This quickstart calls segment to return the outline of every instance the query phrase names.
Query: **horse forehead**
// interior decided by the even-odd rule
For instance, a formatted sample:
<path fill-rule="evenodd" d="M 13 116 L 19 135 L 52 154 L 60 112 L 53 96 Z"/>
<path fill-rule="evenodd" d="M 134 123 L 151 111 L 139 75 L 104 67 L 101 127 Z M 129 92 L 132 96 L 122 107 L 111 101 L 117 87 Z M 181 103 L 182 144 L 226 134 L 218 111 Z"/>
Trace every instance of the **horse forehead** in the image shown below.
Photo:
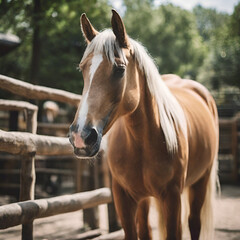
<path fill-rule="evenodd" d="M 106 80 L 106 78 L 110 76 L 112 71 L 112 66 L 110 62 L 108 61 L 107 57 L 103 54 L 97 54 L 92 57 L 90 67 L 89 65 L 88 72 L 89 79 L 90 85 L 89 83 L 90 87 L 92 84 L 99 83 L 100 80 Z"/>
<path fill-rule="evenodd" d="M 90 85 L 96 72 L 103 60 L 103 55 L 101 54 L 94 54 L 91 60 L 91 63 L 89 72 L 90 80 Z"/>

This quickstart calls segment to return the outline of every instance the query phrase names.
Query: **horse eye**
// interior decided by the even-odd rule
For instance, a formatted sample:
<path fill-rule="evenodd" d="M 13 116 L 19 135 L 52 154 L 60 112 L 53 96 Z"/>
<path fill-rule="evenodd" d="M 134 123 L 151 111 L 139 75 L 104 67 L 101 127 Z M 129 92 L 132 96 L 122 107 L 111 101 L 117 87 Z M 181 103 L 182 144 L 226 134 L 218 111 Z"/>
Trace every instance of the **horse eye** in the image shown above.
<path fill-rule="evenodd" d="M 116 78 L 122 78 L 124 75 L 126 67 L 124 64 L 119 64 L 121 65 L 114 65 L 113 72 L 113 76 Z"/>

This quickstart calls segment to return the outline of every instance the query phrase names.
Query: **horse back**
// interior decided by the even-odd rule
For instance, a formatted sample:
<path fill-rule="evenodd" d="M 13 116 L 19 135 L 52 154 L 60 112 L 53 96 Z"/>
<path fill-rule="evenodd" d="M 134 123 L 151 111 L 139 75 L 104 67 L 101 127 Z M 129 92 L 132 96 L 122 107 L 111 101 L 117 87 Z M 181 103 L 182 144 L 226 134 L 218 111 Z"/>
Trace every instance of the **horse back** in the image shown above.
<path fill-rule="evenodd" d="M 164 74 L 166 75 L 162 75 L 162 78 L 169 87 L 170 89 L 179 88 L 190 91 L 193 93 L 194 93 L 200 97 L 205 103 L 208 107 L 212 114 L 216 121 L 218 118 L 217 110 L 215 102 L 210 93 L 204 86 L 197 82 L 192 80 L 186 79 L 182 79 L 178 76 L 173 74 Z"/>

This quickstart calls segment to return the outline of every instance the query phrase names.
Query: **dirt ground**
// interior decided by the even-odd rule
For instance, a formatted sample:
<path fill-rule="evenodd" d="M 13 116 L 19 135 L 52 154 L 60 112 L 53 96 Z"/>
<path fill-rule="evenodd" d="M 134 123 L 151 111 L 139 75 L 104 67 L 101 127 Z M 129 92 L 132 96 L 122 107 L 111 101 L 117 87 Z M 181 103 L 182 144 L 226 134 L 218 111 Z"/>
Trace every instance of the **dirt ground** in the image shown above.
<path fill-rule="evenodd" d="M 240 186 L 236 186 L 224 185 L 222 189 L 221 197 L 216 201 L 215 210 L 216 214 L 215 235 L 215 240 L 240 240 Z M 69 213 L 42 219 L 35 220 L 34 225 L 34 240 L 64 240 L 77 239 L 83 228 L 82 211 L 77 212 Z M 21 225 L 16 227 L 11 228 L 4 230 L 0 230 L 0 240 L 21 240 Z M 100 212 L 102 213 L 101 216 L 100 227 L 102 231 L 106 231 L 107 222 L 105 217 L 103 216 L 107 207 L 101 206 Z M 153 222 L 153 232 L 154 240 L 157 240 L 158 238 L 156 231 L 156 227 Z"/>
<path fill-rule="evenodd" d="M 215 208 L 216 220 L 215 230 L 216 234 L 216 239 L 219 240 L 223 239 L 226 240 L 239 240 L 240 238 L 240 186 L 222 186 L 222 189 L 221 198 L 217 200 Z"/>

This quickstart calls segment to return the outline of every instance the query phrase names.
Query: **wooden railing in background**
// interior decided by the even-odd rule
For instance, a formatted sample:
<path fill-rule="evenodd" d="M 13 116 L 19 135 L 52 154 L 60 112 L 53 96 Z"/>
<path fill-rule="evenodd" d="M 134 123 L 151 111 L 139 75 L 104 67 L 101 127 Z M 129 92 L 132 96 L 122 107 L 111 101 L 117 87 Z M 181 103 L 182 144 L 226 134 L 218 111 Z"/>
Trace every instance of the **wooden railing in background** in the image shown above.
<path fill-rule="evenodd" d="M 22 152 L 23 158 L 21 165 L 20 190 L 20 201 L 33 200 L 34 198 L 35 178 L 36 180 L 35 167 L 34 165 L 35 161 L 35 155 L 29 152 L 23 153 Z M 26 113 L 26 130 L 32 134 L 36 134 L 37 128 L 37 119 L 38 107 L 34 105 L 27 102 L 19 101 L 4 100 L 0 100 L 0 110 L 17 110 L 19 111 L 24 110 Z M 1 130 L 0 136 L 1 136 L 0 143 L 1 147 L 0 151 L 4 151 L 9 152 L 9 150 L 12 152 L 21 149 L 23 152 L 25 148 L 22 146 L 17 146 L 17 150 L 16 147 L 17 142 L 17 139 L 10 138 L 12 133 L 4 134 Z M 33 235 L 33 227 L 32 222 L 26 225 L 24 224 L 22 228 L 22 232 L 23 236 Z M 7 141 L 11 141 L 10 143 Z"/>
<path fill-rule="evenodd" d="M 42 100 L 46 100 L 46 99 L 60 102 L 67 103 L 73 105 L 77 107 L 81 99 L 81 95 L 79 95 L 62 90 L 55 89 L 42 86 L 38 86 L 28 83 L 12 78 L 2 75 L 0 75 L 0 88 L 4 90 L 8 91 L 19 96 L 22 96 L 28 99 Z"/>
<path fill-rule="evenodd" d="M 23 224 L 22 239 L 33 239 L 33 232 L 32 223 L 35 218 L 48 216 L 90 207 L 98 205 L 100 203 L 109 203 L 111 200 L 111 194 L 110 190 L 105 188 L 86 193 L 78 193 L 64 198 L 64 196 L 42 200 L 34 200 L 35 170 L 34 164 L 36 155 L 50 156 L 71 155 L 73 151 L 71 146 L 67 138 L 41 135 L 36 135 L 37 121 L 37 115 L 38 107 L 27 102 L 19 101 L 0 100 L 0 110 L 9 110 L 25 111 L 27 117 L 26 132 L 8 132 L 0 130 L 0 151 L 7 152 L 22 156 L 20 197 L 20 201 L 25 201 L 19 203 L 7 205 L 0 207 L 0 229 L 5 228 L 19 224 Z M 0 74 L 0 88 L 29 99 L 50 100 L 67 103 L 77 107 L 82 96 L 60 90 L 45 87 L 37 86 L 4 76 Z M 239 140 L 237 123 L 239 118 L 231 119 L 220 119 L 220 148 L 219 152 L 220 166 L 221 168 L 221 158 L 226 159 L 231 156 L 227 163 L 231 165 L 227 172 L 227 176 L 230 182 L 237 182 L 239 174 L 239 160 L 238 151 Z M 53 203 L 51 207 L 45 208 L 44 206 L 49 202 Z M 115 239 L 114 234 L 109 237 L 104 237 L 104 239 Z M 109 221 L 117 221 L 114 215 Z M 28 218 L 28 213 L 33 214 L 31 218 Z M 220 168 L 220 179 L 223 172 Z M 87 201 L 91 205 L 85 204 Z M 33 205 L 37 208 L 32 209 Z M 67 126 L 58 126 L 60 128 Z M 23 212 L 27 213 L 25 216 Z M 41 126 L 44 128 L 44 124 Z"/>
<path fill-rule="evenodd" d="M 37 114 L 38 108 L 34 105 L 26 102 L 20 101 L 0 100 L 0 110 L 10 110 L 25 111 L 27 119 L 26 130 L 30 133 L 24 132 L 8 132 L 0 130 L 0 151 L 23 156 L 21 162 L 20 201 L 25 201 L 14 204 L 5 205 L 0 208 L 0 229 L 7 228 L 14 225 L 23 224 L 22 233 L 22 239 L 33 239 L 33 220 L 36 218 L 49 216 L 79 209 L 84 209 L 104 203 L 109 203 L 111 200 L 111 193 L 109 189 L 100 189 L 85 193 L 74 194 L 67 197 L 63 196 L 42 200 L 34 200 L 35 172 L 35 155 L 50 156 L 70 155 L 74 152 L 67 138 L 41 135 L 36 135 L 37 123 Z M 0 76 L 0 88 L 26 98 L 37 100 L 50 100 L 67 103 L 77 107 L 81 99 L 80 95 L 75 94 L 60 90 L 34 85 L 1 75 Z M 49 202 L 55 203 L 46 209 L 42 209 Z M 117 221 L 112 219 L 114 216 L 109 219 L 110 224 Z M 38 209 L 32 208 L 33 205 Z M 33 217 L 28 218 L 29 214 Z"/>
<path fill-rule="evenodd" d="M 112 201 L 111 192 L 109 188 L 101 188 L 96 190 L 79 193 L 44 199 L 34 200 L 9 204 L 4 206 L 0 206 L 0 229 L 4 229 L 22 224 L 31 224 L 35 219 L 47 217 L 59 214 L 61 214 L 89 208 L 95 207 L 99 205 L 108 203 Z M 25 238 L 29 239 L 29 236 L 25 236 L 24 240 Z"/>
<path fill-rule="evenodd" d="M 240 118 L 236 116 L 236 117 L 225 119 L 220 119 L 219 122 L 219 152 L 218 156 L 219 162 L 219 171 L 220 181 L 223 183 L 237 183 L 239 180 L 239 143 L 240 137 L 238 131 L 238 123 L 240 119 Z"/>

